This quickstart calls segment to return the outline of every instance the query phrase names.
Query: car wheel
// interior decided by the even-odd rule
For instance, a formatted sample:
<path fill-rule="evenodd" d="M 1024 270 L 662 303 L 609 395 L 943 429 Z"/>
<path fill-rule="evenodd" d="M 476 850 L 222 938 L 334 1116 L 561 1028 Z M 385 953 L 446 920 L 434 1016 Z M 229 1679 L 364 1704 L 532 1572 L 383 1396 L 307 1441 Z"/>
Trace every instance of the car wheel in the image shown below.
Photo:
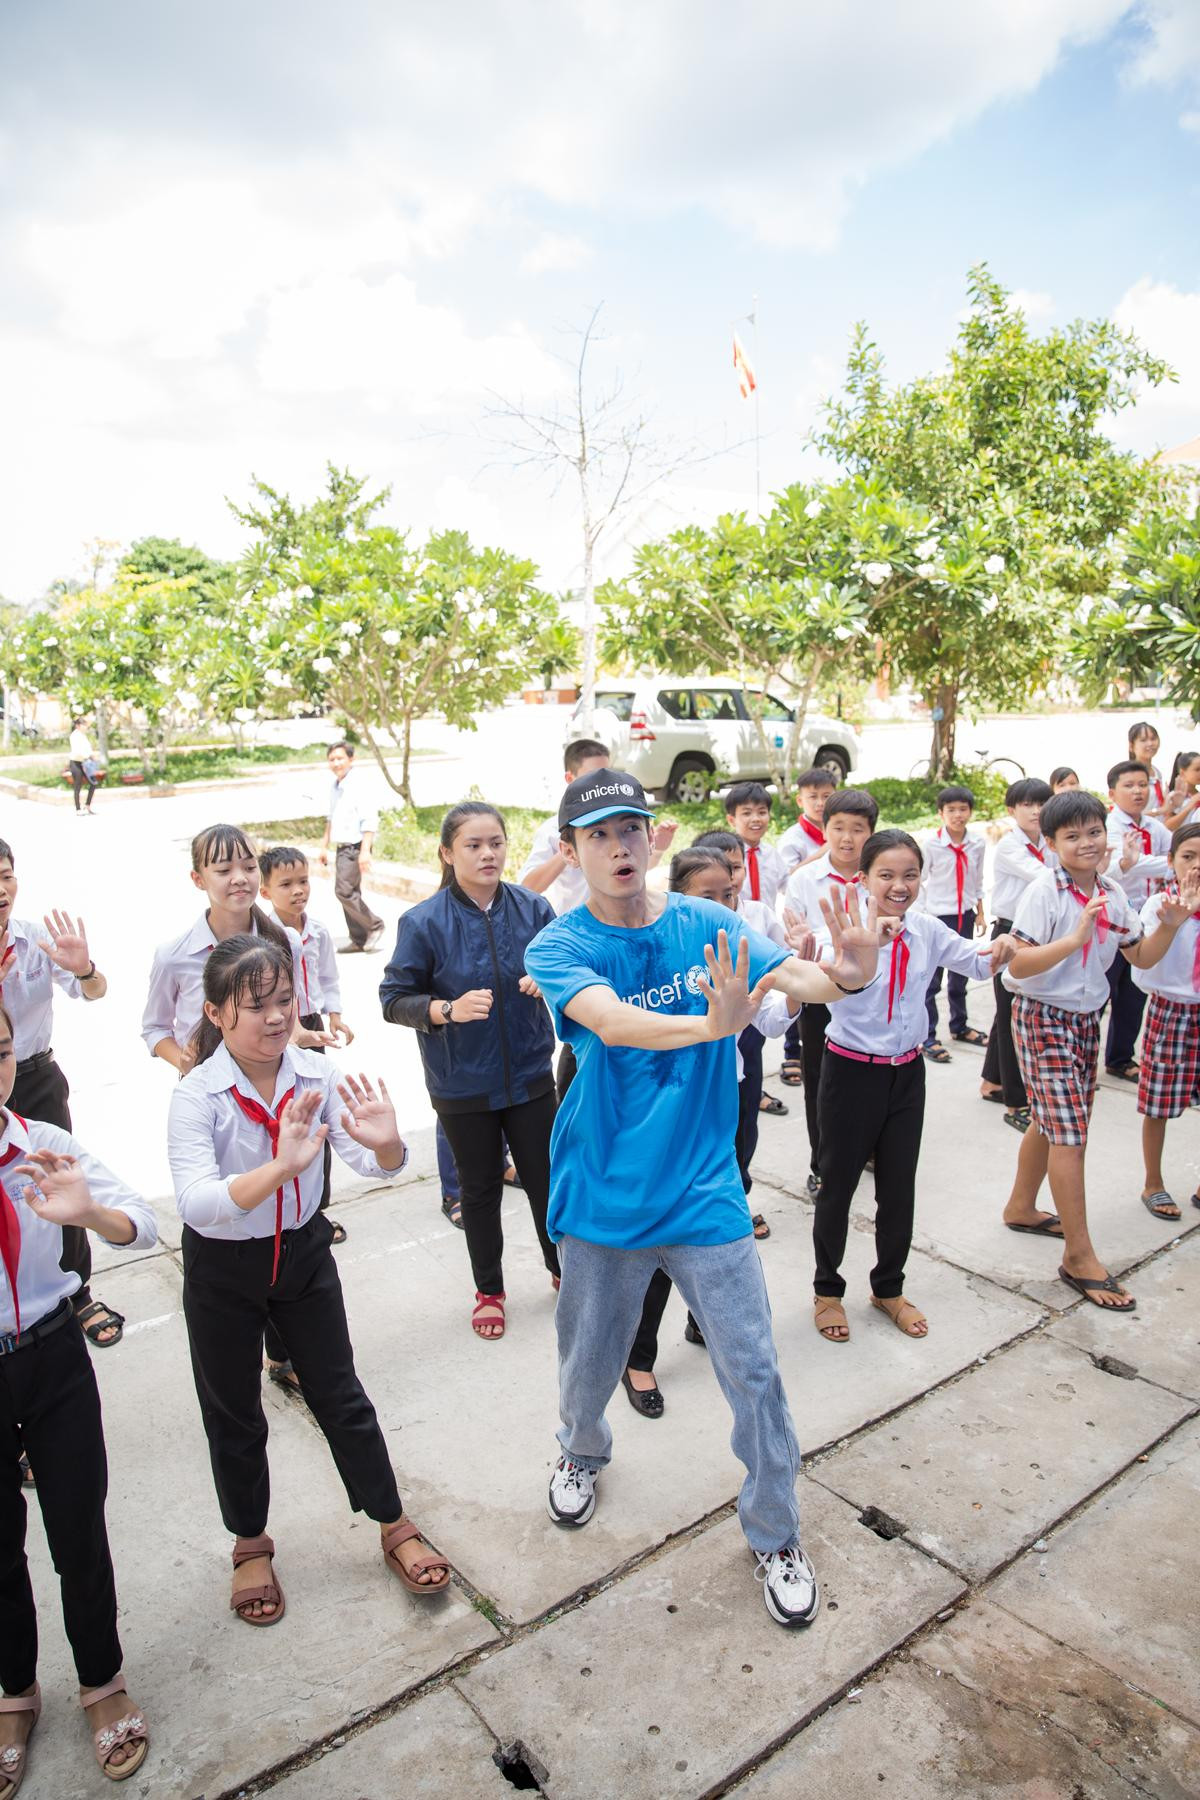
<path fill-rule="evenodd" d="M 844 783 L 850 771 L 849 759 L 839 747 L 827 746 L 820 749 L 814 759 L 814 766 L 826 770 L 834 776 L 839 785 Z"/>
<path fill-rule="evenodd" d="M 673 767 L 667 790 L 669 798 L 681 804 L 702 804 L 708 798 L 713 782 L 713 770 L 698 757 L 680 757 Z"/>

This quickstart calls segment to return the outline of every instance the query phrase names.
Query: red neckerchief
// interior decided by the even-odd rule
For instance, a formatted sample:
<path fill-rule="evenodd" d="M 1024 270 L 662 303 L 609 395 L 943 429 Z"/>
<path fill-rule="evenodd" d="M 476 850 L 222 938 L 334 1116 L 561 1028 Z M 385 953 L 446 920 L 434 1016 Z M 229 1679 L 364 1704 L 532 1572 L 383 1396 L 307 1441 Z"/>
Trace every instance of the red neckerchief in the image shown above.
<path fill-rule="evenodd" d="M 1156 777 L 1153 781 L 1153 789 L 1157 805 L 1161 807 L 1164 803 L 1164 793 L 1161 780 Z"/>
<path fill-rule="evenodd" d="M 1037 859 L 1040 863 L 1044 864 L 1044 851 L 1038 846 L 1027 840 L 1026 847 L 1029 853 Z"/>
<path fill-rule="evenodd" d="M 897 990 L 902 998 L 905 991 L 910 955 L 905 933 L 902 931 L 892 939 L 888 995 L 888 1022 L 892 1022 L 894 1001 Z"/>
<path fill-rule="evenodd" d="M 267 1129 L 273 1156 L 277 1154 L 282 1113 L 295 1094 L 294 1084 L 280 1101 L 273 1114 L 257 1100 L 248 1100 L 235 1086 L 228 1090 L 244 1116 Z M 274 1238 L 274 1252 L 271 1281 L 272 1287 L 276 1282 L 281 1248 L 283 1205 L 283 1186 L 276 1190 L 276 1214 Z M 293 1180 L 296 1205 L 296 1222 L 299 1223 L 301 1207 L 299 1180 L 297 1176 Z"/>
<path fill-rule="evenodd" d="M 966 840 L 961 844 L 956 844 L 947 836 L 944 841 L 955 856 L 956 866 L 955 870 L 957 909 L 957 923 L 960 933 L 963 919 L 963 904 L 965 877 L 968 864 L 968 852 Z M 942 838 L 942 832 L 939 827 L 938 838 Z"/>
<path fill-rule="evenodd" d="M 822 830 L 811 822 L 805 815 L 801 814 L 798 821 L 801 828 L 813 843 L 823 848 L 826 844 L 826 839 Z"/>
<path fill-rule="evenodd" d="M 1095 934 L 1102 947 L 1112 924 L 1107 913 L 1107 899 L 1098 885 L 1094 892 L 1102 893 L 1103 901 L 1102 907 L 1095 920 Z M 1072 881 L 1068 881 L 1067 891 L 1083 908 L 1089 904 L 1089 896 L 1085 895 Z M 1091 938 L 1082 948 L 1083 965 L 1086 969 L 1091 947 Z"/>
<path fill-rule="evenodd" d="M 758 865 L 758 846 L 751 845 L 746 847 L 746 861 L 750 884 L 751 898 L 756 901 L 760 899 L 760 877 Z"/>
<path fill-rule="evenodd" d="M 309 984 L 307 970 L 307 961 L 304 952 L 304 948 L 311 940 L 311 933 L 302 938 L 302 951 L 300 959 L 300 964 L 305 997 L 305 1015 L 310 1015 L 312 1011 L 310 1000 Z"/>
<path fill-rule="evenodd" d="M 845 878 L 839 874 L 830 867 L 828 873 L 830 880 L 837 882 L 844 887 L 856 884 L 860 882 L 861 876 L 860 872 L 856 872 L 851 878 Z"/>
<path fill-rule="evenodd" d="M 1149 856 L 1152 852 L 1152 840 L 1150 831 L 1146 826 L 1131 822 L 1127 825 L 1126 830 L 1139 832 L 1143 854 Z M 1117 809 L 1113 807 L 1110 812 Z"/>
<path fill-rule="evenodd" d="M 16 1336 L 19 1340 L 21 1330 L 18 1276 L 21 1247 L 21 1230 L 14 1203 L 0 1179 L 0 1255 L 11 1291 L 16 1327 Z M 0 1158 L 0 1169 L 15 1160 L 22 1152 L 11 1142 Z"/>

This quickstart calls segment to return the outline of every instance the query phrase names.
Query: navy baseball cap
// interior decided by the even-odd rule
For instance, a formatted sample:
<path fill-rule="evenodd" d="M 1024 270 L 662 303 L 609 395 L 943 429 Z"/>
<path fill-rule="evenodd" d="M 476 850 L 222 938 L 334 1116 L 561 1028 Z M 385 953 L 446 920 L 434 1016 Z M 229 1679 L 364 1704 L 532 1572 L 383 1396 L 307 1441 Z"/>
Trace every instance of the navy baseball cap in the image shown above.
<path fill-rule="evenodd" d="M 624 773 L 605 768 L 578 777 L 566 787 L 560 805 L 558 820 L 559 828 L 585 826 L 618 814 L 636 814 L 651 819 L 654 815 L 641 784 L 634 778 Z"/>

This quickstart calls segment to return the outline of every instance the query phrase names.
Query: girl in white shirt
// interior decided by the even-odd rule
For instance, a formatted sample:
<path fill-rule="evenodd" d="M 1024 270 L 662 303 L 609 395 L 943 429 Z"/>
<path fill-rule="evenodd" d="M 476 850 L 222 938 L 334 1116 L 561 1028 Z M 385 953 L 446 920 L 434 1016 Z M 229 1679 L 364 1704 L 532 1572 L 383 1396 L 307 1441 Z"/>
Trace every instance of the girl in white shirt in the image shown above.
<path fill-rule="evenodd" d="M 83 810 L 84 816 L 92 816 L 92 801 L 96 787 L 94 753 L 81 716 L 72 720 L 72 727 L 69 737 L 69 763 L 74 795 L 75 814 L 81 816 L 80 798 L 83 787 L 87 787 L 86 806 Z"/>
<path fill-rule="evenodd" d="M 878 912 L 881 940 L 880 968 L 873 981 L 831 1009 L 819 1093 L 821 1180 L 814 1222 L 816 1330 L 831 1343 L 849 1339 L 841 1265 L 846 1247 L 850 1205 L 868 1159 L 874 1158 L 876 1264 L 871 1273 L 872 1303 L 909 1337 L 927 1336 L 927 1319 L 904 1294 L 904 1273 L 912 1235 L 916 1174 L 924 1116 L 925 1068 L 921 1050 L 927 1032 L 926 993 L 933 970 L 944 966 L 976 980 L 988 979 L 1017 948 L 1011 937 L 997 936 L 984 951 L 937 917 L 913 909 L 922 886 L 922 853 L 909 833 L 887 828 L 872 835 L 861 849 L 861 885 Z"/>
<path fill-rule="evenodd" d="M 274 1545 L 266 1533 L 269 1493 L 266 1422 L 259 1392 L 264 1330 L 269 1320 L 279 1330 L 314 1418 L 326 1437 L 353 1507 L 379 1522 L 385 1562 L 410 1591 L 428 1597 L 449 1584 L 449 1563 L 427 1551 L 416 1525 L 404 1518 L 384 1437 L 355 1370 L 328 1217 L 319 1211 L 324 1140 L 359 1174 L 383 1181 L 403 1168 L 407 1155 L 386 1090 L 362 1078 L 340 1081 L 325 1059 L 292 1043 L 296 1004 L 291 955 L 276 943 L 246 934 L 226 939 L 206 958 L 204 1016 L 193 1041 L 193 1066 L 172 1095 L 169 1119 L 169 1155 L 183 1230 L 183 1302 L 197 1390 L 222 1518 L 235 1537 L 232 1608 L 246 1624 L 269 1627 L 283 1617 L 286 1602 L 273 1570 Z"/>
<path fill-rule="evenodd" d="M 141 1767 L 149 1748 L 146 1719 L 128 1698 L 123 1675 L 115 1587 L 104 1517 L 107 1470 L 99 1397 L 88 1351 L 70 1301 L 79 1276 L 61 1268 L 63 1226 L 94 1231 L 111 1244 L 146 1249 L 158 1238 L 151 1208 L 67 1133 L 52 1124 L 23 1119 L 8 1107 L 16 1070 L 13 1021 L 0 1005 L 0 1458 L 7 1470 L 0 1482 L 0 1705 L 0 1798 L 10 1800 L 25 1773 L 27 1740 L 41 1712 L 41 1696 L 36 1680 L 38 1628 L 25 1555 L 26 1511 L 19 1468 L 22 1441 L 34 1474 L 48 1544 L 60 1580 L 63 1618 L 98 1759 L 110 1779 L 125 1779 Z"/>
<path fill-rule="evenodd" d="M 1165 1186 L 1162 1166 L 1167 1120 L 1184 1113 L 1200 1093 L 1200 916 L 1193 910 L 1178 930 L 1167 954 L 1151 969 L 1134 968 L 1133 981 L 1151 997 L 1142 1043 L 1137 1106 L 1143 1120 L 1142 1137 L 1145 1173 L 1142 1202 L 1155 1217 L 1177 1221 L 1182 1213 Z M 1200 824 L 1185 824 L 1174 832 L 1170 854 L 1171 890 L 1148 897 L 1141 911 L 1141 923 L 1148 937 L 1158 928 L 1163 902 L 1183 897 L 1194 904 L 1200 884 Z M 1193 1192 L 1191 1204 L 1200 1209 L 1200 1193 Z"/>

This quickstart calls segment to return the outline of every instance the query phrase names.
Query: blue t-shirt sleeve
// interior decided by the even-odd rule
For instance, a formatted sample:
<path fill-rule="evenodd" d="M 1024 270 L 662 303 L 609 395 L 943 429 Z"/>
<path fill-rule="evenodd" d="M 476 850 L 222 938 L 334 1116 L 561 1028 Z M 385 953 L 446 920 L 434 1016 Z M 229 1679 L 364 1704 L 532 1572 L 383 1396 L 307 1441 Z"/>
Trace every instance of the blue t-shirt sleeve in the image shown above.
<path fill-rule="evenodd" d="M 556 928 L 556 922 L 540 933 L 528 946 L 525 957 L 525 969 L 534 978 L 555 1015 L 559 1037 L 563 1036 L 563 1018 L 566 1007 L 574 997 L 587 988 L 599 985 L 615 991 L 609 978 L 590 967 L 582 948 L 568 931 Z"/>

